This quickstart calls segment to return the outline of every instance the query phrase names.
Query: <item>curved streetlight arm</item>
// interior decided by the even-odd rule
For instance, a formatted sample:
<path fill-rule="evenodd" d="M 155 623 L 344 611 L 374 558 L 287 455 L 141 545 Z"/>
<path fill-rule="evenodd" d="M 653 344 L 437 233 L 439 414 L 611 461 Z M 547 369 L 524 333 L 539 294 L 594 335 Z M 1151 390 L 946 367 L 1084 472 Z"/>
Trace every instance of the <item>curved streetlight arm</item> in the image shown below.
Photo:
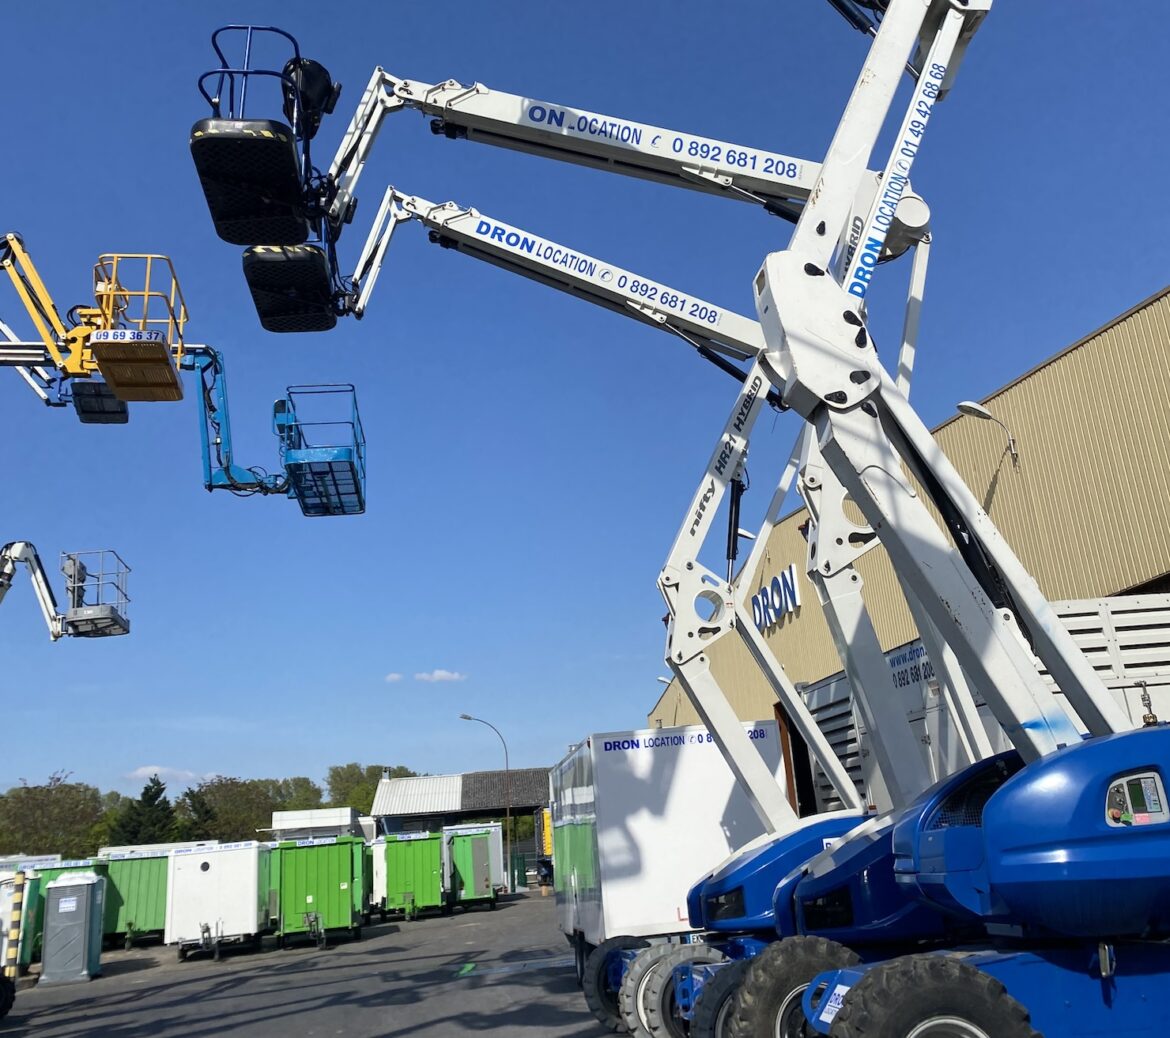
<path fill-rule="evenodd" d="M 1007 449 L 1014 465 L 1018 465 L 1018 450 L 1014 436 L 1007 425 L 984 406 L 973 401 L 962 401 L 957 405 L 957 410 L 962 414 L 984 420 L 991 421 L 1000 426 L 1004 431 L 1008 439 Z"/>

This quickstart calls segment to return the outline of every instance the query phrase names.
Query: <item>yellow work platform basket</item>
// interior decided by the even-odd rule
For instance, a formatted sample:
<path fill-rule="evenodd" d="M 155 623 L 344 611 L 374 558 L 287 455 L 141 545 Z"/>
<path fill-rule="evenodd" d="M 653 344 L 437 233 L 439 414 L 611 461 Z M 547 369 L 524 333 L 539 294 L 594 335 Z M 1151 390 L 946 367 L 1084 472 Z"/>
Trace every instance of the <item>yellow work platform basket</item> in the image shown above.
<path fill-rule="evenodd" d="M 94 293 L 98 326 L 89 337 L 89 346 L 99 371 L 118 399 L 128 402 L 179 401 L 183 395 L 178 369 L 183 353 L 183 334 L 188 314 L 170 258 L 153 254 L 107 254 L 100 256 L 94 268 Z M 126 284 L 143 285 L 142 289 L 126 288 Z"/>

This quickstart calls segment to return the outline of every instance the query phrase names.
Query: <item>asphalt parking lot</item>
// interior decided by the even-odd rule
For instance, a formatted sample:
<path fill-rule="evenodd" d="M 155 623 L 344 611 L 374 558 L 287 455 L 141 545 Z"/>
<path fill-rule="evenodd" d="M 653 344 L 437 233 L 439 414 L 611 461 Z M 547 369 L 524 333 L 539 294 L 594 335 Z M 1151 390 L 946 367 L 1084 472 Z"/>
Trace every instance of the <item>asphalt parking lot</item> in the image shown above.
<path fill-rule="evenodd" d="M 604 1033 L 587 1009 L 576 983 L 566 941 L 556 928 L 552 897 L 522 894 L 500 902 L 496 911 L 479 910 L 405 923 L 390 922 L 365 928 L 360 942 L 339 941 L 322 951 L 310 946 L 276 950 L 270 938 L 260 953 L 227 953 L 219 963 L 200 955 L 178 963 L 174 950 L 157 946 L 103 954 L 103 976 L 89 983 L 23 989 L 0 1029 L 5 1035 L 45 1038 L 110 1038 L 241 1035 L 260 1036 L 538 1035 L 559 1038 L 593 1038 Z"/>

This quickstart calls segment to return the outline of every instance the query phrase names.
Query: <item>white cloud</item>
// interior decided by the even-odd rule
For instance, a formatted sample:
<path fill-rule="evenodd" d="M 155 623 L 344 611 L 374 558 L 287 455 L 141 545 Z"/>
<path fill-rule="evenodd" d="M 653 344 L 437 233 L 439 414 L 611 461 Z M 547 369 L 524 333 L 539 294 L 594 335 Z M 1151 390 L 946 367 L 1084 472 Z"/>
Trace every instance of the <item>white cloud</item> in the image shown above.
<path fill-rule="evenodd" d="M 126 775 L 125 779 L 147 782 L 152 776 L 157 774 L 162 781 L 170 786 L 175 786 L 197 782 L 209 777 L 189 770 L 160 765 L 145 765 L 135 769 Z"/>
<path fill-rule="evenodd" d="M 402 680 L 403 676 L 401 673 L 391 672 L 386 675 L 384 680 L 388 683 L 394 683 Z"/>
<path fill-rule="evenodd" d="M 466 675 L 462 673 L 437 668 L 430 672 L 418 673 L 414 675 L 415 680 L 426 682 L 447 682 L 462 681 L 466 679 Z"/>

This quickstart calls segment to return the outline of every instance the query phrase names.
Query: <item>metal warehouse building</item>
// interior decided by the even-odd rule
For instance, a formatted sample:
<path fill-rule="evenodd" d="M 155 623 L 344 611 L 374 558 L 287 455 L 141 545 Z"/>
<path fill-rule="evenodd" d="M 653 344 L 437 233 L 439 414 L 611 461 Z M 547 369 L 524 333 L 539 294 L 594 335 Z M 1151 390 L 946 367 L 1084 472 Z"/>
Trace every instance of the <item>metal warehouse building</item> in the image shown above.
<path fill-rule="evenodd" d="M 1108 596 L 1170 593 L 1170 291 L 1168 287 L 991 395 L 982 403 L 1002 425 L 959 415 L 933 430 L 938 442 L 1050 600 L 1093 599 Z M 800 529 L 809 516 L 803 508 L 775 526 L 758 571 L 750 575 L 752 589 L 771 587 L 773 578 L 794 579 L 797 605 L 765 630 L 770 646 L 794 683 L 818 684 L 842 669 L 814 589 L 805 576 L 806 543 Z M 882 648 L 888 652 L 916 639 L 917 634 L 886 554 L 879 546 L 856 563 Z M 710 652 L 712 671 L 744 721 L 772 715 L 776 699 L 738 638 L 722 638 Z M 648 716 L 651 726 L 698 723 L 697 715 L 675 680 L 669 685 Z M 1018 462 L 1012 461 L 1006 426 L 1018 447 Z"/>
<path fill-rule="evenodd" d="M 518 816 L 547 806 L 549 793 L 549 767 L 443 775 L 427 775 L 396 778 L 384 777 L 379 781 L 370 813 L 378 822 L 381 832 L 419 831 L 436 830 L 444 826 L 503 817 L 507 811 Z"/>

